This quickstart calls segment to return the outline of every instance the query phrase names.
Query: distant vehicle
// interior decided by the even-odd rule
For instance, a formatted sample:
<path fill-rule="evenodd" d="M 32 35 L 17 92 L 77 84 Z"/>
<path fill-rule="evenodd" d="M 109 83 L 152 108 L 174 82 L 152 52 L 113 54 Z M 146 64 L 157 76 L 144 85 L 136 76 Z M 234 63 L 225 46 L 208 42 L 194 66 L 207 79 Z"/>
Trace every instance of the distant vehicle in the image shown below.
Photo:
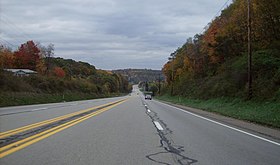
<path fill-rule="evenodd" d="M 149 95 L 145 95 L 145 101 L 147 99 L 152 100 L 152 96 L 148 94 Z"/>

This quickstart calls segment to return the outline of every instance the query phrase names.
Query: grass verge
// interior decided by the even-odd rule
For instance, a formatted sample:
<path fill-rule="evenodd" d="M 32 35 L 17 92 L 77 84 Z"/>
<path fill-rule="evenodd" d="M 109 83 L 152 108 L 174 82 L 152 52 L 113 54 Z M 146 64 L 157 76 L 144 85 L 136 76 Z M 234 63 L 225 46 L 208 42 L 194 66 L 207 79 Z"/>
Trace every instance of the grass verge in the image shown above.
<path fill-rule="evenodd" d="M 157 99 L 173 103 L 187 106 L 200 109 L 211 112 L 238 119 L 252 122 L 276 128 L 280 128 L 280 102 L 265 102 L 249 101 L 245 101 L 241 99 L 225 98 L 219 98 L 204 100 L 196 99 L 192 99 L 176 96 L 162 95 L 164 96 L 157 96 L 156 99 Z"/>
<path fill-rule="evenodd" d="M 101 98 L 110 97 L 114 97 L 123 95 L 125 94 L 120 94 L 100 95 L 95 94 L 79 93 L 72 92 L 64 93 L 51 94 L 45 93 L 40 93 L 20 92 L 7 92 L 3 93 L 0 93 L 0 107 L 10 106 L 25 105 L 35 104 L 50 103 L 60 102 L 67 101 L 72 101 L 83 100 Z"/>

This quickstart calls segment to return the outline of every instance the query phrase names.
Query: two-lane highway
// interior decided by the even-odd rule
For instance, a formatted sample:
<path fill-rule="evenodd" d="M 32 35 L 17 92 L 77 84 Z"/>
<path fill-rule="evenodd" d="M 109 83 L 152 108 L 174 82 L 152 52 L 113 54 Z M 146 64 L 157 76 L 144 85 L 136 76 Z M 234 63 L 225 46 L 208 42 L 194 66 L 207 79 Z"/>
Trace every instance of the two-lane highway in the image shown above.
<path fill-rule="evenodd" d="M 279 164 L 280 160 L 280 146 L 279 141 L 240 130 L 234 127 L 205 118 L 153 100 L 145 100 L 134 85 L 134 91 L 131 96 L 105 99 L 89 100 L 85 101 L 27 106 L 1 108 L 0 113 L 1 135 L 8 131 L 19 129 L 13 136 L 19 136 L 22 138 L 13 141 L 8 144 L 4 144 L 5 138 L 1 137 L 1 155 L 0 164 L 14 165 L 19 164 L 23 165 L 52 164 L 107 164 L 134 164 L 247 164 Z M 27 127 L 23 132 L 18 128 Z M 3 149 L 4 147 L 10 145 L 10 149 Z M 36 132 L 41 127 L 45 129 Z M 34 134 L 27 134 L 34 131 L 35 130 Z M 26 141 L 20 144 L 20 141 Z"/>

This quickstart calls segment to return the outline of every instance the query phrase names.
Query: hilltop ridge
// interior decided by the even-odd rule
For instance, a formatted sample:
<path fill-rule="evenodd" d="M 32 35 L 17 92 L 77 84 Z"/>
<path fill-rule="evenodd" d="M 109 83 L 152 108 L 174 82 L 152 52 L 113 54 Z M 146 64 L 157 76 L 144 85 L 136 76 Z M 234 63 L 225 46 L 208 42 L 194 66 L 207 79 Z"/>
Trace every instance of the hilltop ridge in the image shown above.
<path fill-rule="evenodd" d="M 126 77 L 130 84 L 136 84 L 140 82 L 149 82 L 158 81 L 160 79 L 162 81 L 164 80 L 164 76 L 161 70 L 143 69 L 134 69 L 128 68 L 130 69 L 124 69 L 112 70 L 113 73 L 120 74 L 125 77 Z"/>

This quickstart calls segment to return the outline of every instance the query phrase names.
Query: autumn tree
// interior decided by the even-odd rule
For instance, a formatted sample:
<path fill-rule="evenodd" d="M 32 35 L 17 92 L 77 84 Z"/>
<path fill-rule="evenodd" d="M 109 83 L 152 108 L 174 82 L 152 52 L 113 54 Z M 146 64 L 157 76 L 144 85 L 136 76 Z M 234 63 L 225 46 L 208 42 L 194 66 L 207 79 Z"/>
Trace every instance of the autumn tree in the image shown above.
<path fill-rule="evenodd" d="M 54 67 L 53 69 L 53 73 L 56 77 L 63 78 L 65 77 L 65 72 L 62 68 L 58 67 Z"/>
<path fill-rule="evenodd" d="M 35 70 L 39 72 L 43 72 L 44 68 L 43 70 L 44 65 L 41 57 L 39 48 L 35 44 L 33 41 L 27 41 L 27 42 L 21 45 L 17 51 L 16 50 L 14 54 L 15 58 L 15 67 L 20 68 Z"/>
<path fill-rule="evenodd" d="M 0 68 L 13 68 L 14 66 L 14 55 L 11 49 L 2 45 L 0 45 Z"/>
<path fill-rule="evenodd" d="M 234 0 L 231 4 L 221 12 L 221 14 L 212 20 L 208 25 L 205 31 L 201 34 L 195 35 L 194 38 L 188 38 L 186 43 L 172 53 L 168 62 L 164 65 L 162 70 L 165 75 L 167 83 L 167 87 L 176 94 L 184 94 L 194 92 L 193 94 L 198 95 L 193 89 L 197 87 L 199 91 L 203 85 L 208 83 L 207 90 L 211 91 L 213 95 L 219 95 L 227 92 L 231 88 L 234 92 L 237 88 L 245 90 L 247 69 L 246 61 L 247 45 L 247 26 L 248 2 L 243 0 Z M 255 80 L 258 81 L 260 72 L 256 73 L 257 70 L 266 70 L 266 75 L 279 75 L 276 67 L 273 69 L 261 68 L 255 65 L 262 62 L 266 63 L 272 66 L 274 57 L 280 57 L 279 53 L 280 45 L 280 0 L 251 0 L 251 10 L 252 22 L 251 26 L 252 38 L 253 62 L 255 74 Z M 271 85 L 271 89 L 275 87 L 275 85 Z M 205 93 L 201 91 L 202 95 Z"/>
<path fill-rule="evenodd" d="M 254 39 L 256 45 L 255 48 L 260 49 L 274 48 L 279 49 L 280 45 L 280 1 L 278 0 L 253 0 L 253 12 L 252 23 Z"/>

